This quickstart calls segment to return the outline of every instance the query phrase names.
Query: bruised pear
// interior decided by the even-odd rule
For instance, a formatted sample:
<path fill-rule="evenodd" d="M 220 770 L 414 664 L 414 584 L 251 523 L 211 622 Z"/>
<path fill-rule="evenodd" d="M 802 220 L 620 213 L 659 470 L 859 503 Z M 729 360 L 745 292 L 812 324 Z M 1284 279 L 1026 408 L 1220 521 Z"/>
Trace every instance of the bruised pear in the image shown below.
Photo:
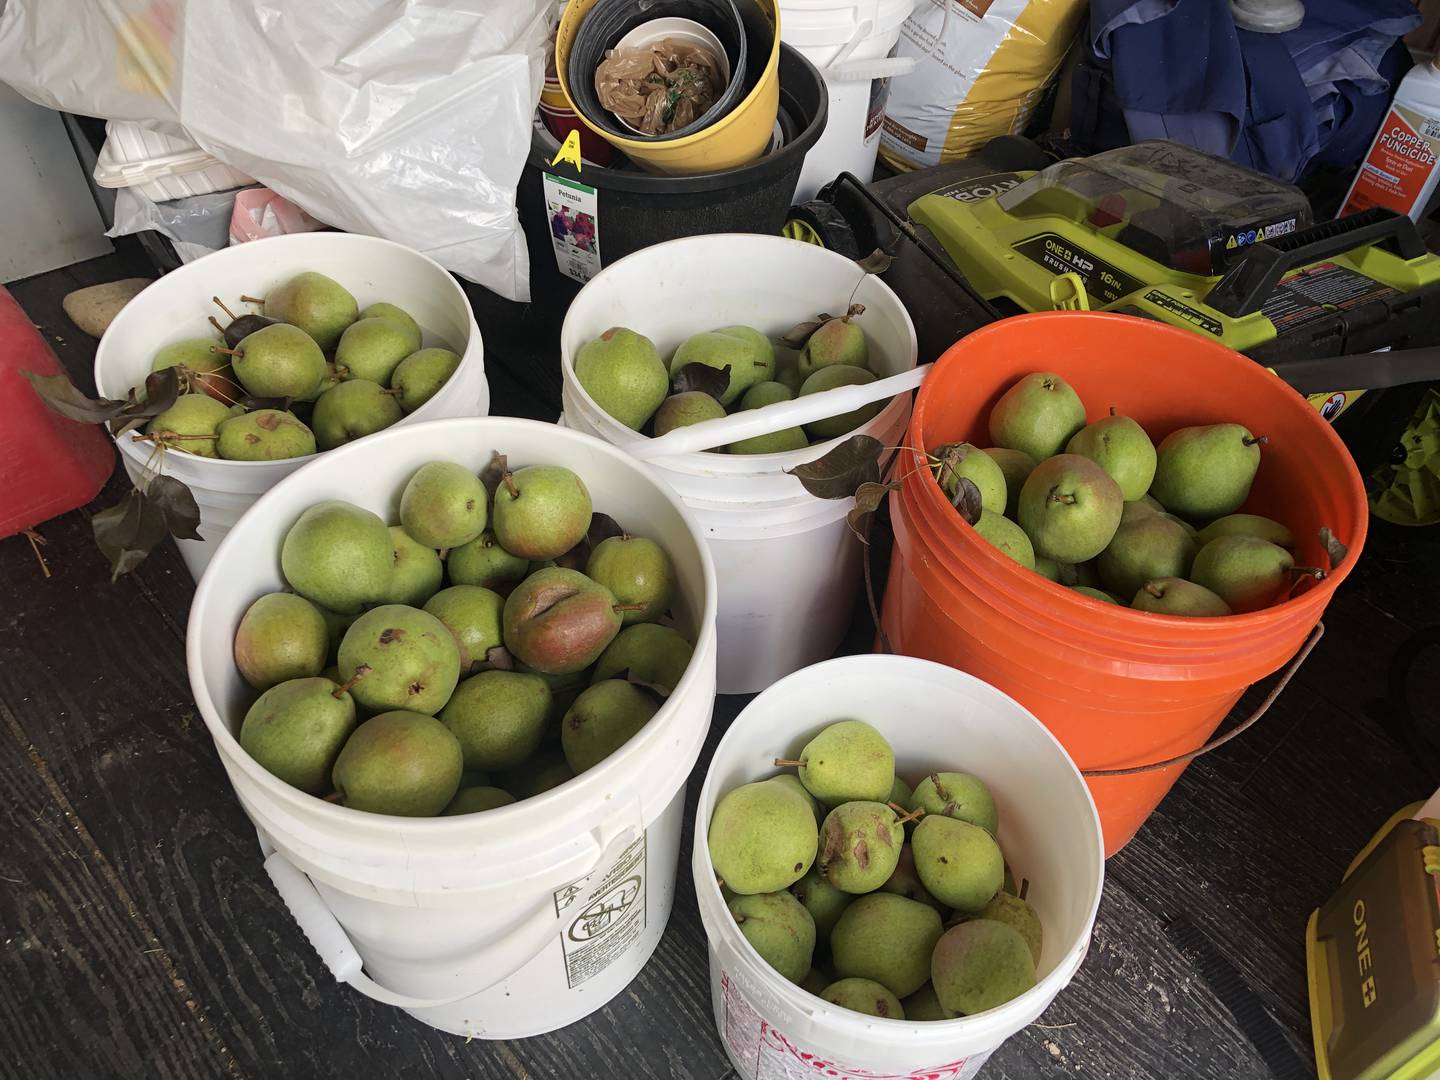
<path fill-rule="evenodd" d="M 543 674 L 560 675 L 579 672 L 594 662 L 615 637 L 622 625 L 618 602 L 608 589 L 575 570 L 552 566 L 532 574 L 512 591 L 503 608 L 503 635 L 506 648 L 521 662 Z"/>

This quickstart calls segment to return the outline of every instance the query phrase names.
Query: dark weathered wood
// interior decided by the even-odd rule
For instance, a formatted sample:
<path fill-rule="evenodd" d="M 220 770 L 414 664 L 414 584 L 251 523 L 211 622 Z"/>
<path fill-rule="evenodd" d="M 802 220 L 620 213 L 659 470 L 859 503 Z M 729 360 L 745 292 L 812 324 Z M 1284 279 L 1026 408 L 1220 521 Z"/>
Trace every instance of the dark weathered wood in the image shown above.
<path fill-rule="evenodd" d="M 125 483 L 118 477 L 91 507 L 43 525 L 53 577 L 45 581 L 23 539 L 0 540 L 0 578 L 10 587 L 0 631 L 0 824 L 13 835 L 0 860 L 0 1074 L 33 1080 L 92 1075 L 179 1077 L 334 1077 L 414 1075 L 492 1080 L 600 1076 L 719 1079 L 731 1076 L 710 1016 L 708 960 L 688 870 L 694 805 L 711 751 L 746 699 L 718 699 L 714 726 L 690 786 L 674 913 L 655 957 L 630 987 L 589 1019 L 550 1036 L 508 1043 L 469 1042 L 437 1032 L 334 983 L 291 921 L 262 870 L 253 832 L 234 799 L 188 692 L 182 643 L 192 584 L 172 545 L 160 548 L 133 577 L 113 586 L 90 537 L 88 514 L 116 500 Z M 1333 888 L 1350 857 L 1390 813 L 1434 784 L 1370 715 L 1395 648 L 1436 617 L 1440 531 L 1380 529 L 1327 617 L 1331 632 L 1259 727 L 1188 769 L 1146 828 L 1109 864 L 1106 894 L 1087 963 L 1038 1024 L 1018 1034 L 996 1053 L 986 1075 L 1017 1080 L 1039 1077 L 1276 1077 L 1275 1048 L 1309 1064 L 1303 949 L 1304 918 Z M 495 413 L 550 417 L 552 380 L 528 375 L 554 366 L 553 334 L 539 306 L 482 305 Z M 23 283 L 13 290 L 83 387 L 95 347 L 65 321 L 58 303 L 67 289 L 145 271 L 122 247 L 120 254 Z M 845 648 L 866 649 L 871 636 L 862 608 Z M 1218 955 L 1241 987 L 1216 976 Z M 1235 715 L 1259 700 L 1262 687 L 1247 695 Z"/>

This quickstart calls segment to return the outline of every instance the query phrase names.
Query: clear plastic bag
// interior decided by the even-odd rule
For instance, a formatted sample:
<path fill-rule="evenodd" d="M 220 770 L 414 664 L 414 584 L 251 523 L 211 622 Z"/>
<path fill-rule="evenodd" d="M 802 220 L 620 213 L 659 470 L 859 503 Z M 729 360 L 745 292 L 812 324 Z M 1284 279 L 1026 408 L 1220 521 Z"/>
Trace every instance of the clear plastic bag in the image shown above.
<path fill-rule="evenodd" d="M 230 221 L 238 192 L 234 190 L 186 197 L 157 203 L 135 187 L 117 189 L 113 225 L 106 235 L 112 237 L 153 229 L 169 238 L 182 262 L 187 263 L 228 246 Z"/>
<path fill-rule="evenodd" d="M 596 70 L 595 83 L 597 96 L 604 107 L 646 135 L 666 134 L 684 128 L 707 111 L 724 90 L 719 60 L 703 46 L 667 38 L 644 46 L 610 50 Z"/>
<path fill-rule="evenodd" d="M 554 18 L 554 0 L 255 0 L 238 6 L 190 0 L 10 0 L 0 8 L 0 76 L 23 95 L 48 107 L 111 119 L 133 120 L 189 138 L 218 159 L 256 178 L 309 213 L 343 230 L 383 236 L 426 252 L 448 268 L 511 299 L 529 299 L 528 260 L 515 209 L 515 190 L 530 147 L 531 121 L 541 86 L 546 38 Z"/>

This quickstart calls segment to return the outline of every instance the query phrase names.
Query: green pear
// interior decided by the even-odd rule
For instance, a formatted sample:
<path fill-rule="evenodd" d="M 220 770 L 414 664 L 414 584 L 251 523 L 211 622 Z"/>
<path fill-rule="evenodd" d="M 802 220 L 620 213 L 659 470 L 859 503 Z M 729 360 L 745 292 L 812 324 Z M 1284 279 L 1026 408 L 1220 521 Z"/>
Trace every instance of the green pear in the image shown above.
<path fill-rule="evenodd" d="M 726 447 L 727 452 L 734 454 L 760 454 L 783 453 L 805 448 L 808 444 L 808 438 L 800 427 L 790 427 L 773 433 L 740 440 Z M 755 409 L 795 398 L 798 387 L 794 389 L 780 381 L 765 381 L 750 387 L 741 398 L 739 410 Z"/>
<path fill-rule="evenodd" d="M 1224 600 L 1233 612 L 1244 613 L 1262 609 L 1285 598 L 1295 581 L 1293 554 L 1281 547 L 1253 535 L 1227 535 L 1211 540 L 1197 553 L 1189 576 L 1195 583 L 1208 589 Z"/>
<path fill-rule="evenodd" d="M 231 418 L 231 411 L 225 404 L 203 393 L 181 394 L 170 407 L 154 417 L 146 426 L 146 433 L 154 437 L 157 444 L 207 458 L 218 458 L 218 432 L 221 425 Z"/>
<path fill-rule="evenodd" d="M 623 327 L 612 327 L 580 348 L 574 358 L 575 378 L 601 409 L 632 430 L 640 430 L 667 397 L 669 390 L 669 373 L 651 339 Z"/>
<path fill-rule="evenodd" d="M 1036 460 L 1025 452 L 1001 447 L 991 447 L 984 450 L 1000 467 L 1006 482 L 1007 500 L 1004 513 L 1013 520 L 1017 512 L 1019 495 L 1024 483 L 1037 464 Z"/>
<path fill-rule="evenodd" d="M 506 584 L 521 581 L 529 572 L 529 560 L 509 553 L 500 545 L 493 532 L 487 529 L 469 543 L 450 549 L 446 557 L 447 573 L 451 584 L 483 586 L 490 589 L 496 589 Z"/>
<path fill-rule="evenodd" d="M 1011 559 L 1028 569 L 1035 569 L 1035 552 L 1030 539 L 1021 528 L 1009 519 L 989 511 L 983 511 L 974 528 L 979 536 Z"/>
<path fill-rule="evenodd" d="M 1035 560 L 1034 571 L 1046 579 L 1058 583 L 1060 579 L 1060 564 L 1054 560 L 1038 556 Z"/>
<path fill-rule="evenodd" d="M 879 983 L 864 978 L 845 978 L 837 981 L 826 987 L 819 995 L 827 1002 L 855 1012 L 879 1018 L 894 1020 L 905 1020 L 906 1016 L 902 1004 L 891 992 Z"/>
<path fill-rule="evenodd" d="M 454 797 L 442 812 L 442 816 L 456 816 L 484 812 L 517 802 L 515 797 L 501 788 L 485 785 L 460 787 Z"/>
<path fill-rule="evenodd" d="M 217 351 L 219 346 L 216 340 L 209 338 L 193 338 L 179 341 L 163 347 L 157 352 L 152 361 L 151 371 L 156 372 L 172 367 L 181 367 L 189 389 L 202 392 L 228 405 L 242 395 L 238 387 L 230 377 L 231 358 L 225 353 Z"/>
<path fill-rule="evenodd" d="M 623 628 L 595 663 L 592 683 L 611 678 L 626 672 L 643 682 L 673 691 L 687 670 L 694 648 L 679 632 L 669 627 L 651 623 L 642 623 Z"/>
<path fill-rule="evenodd" d="M 739 411 L 757 409 L 783 401 L 794 400 L 798 391 L 780 382 L 772 380 L 758 383 L 746 390 L 740 400 Z"/>
<path fill-rule="evenodd" d="M 901 1003 L 906 1019 L 910 1021 L 940 1021 L 956 1019 L 960 1014 L 945 1008 L 940 1002 L 931 982 L 927 982 L 922 988 L 904 999 Z"/>
<path fill-rule="evenodd" d="M 608 589 L 622 606 L 629 609 L 622 612 L 622 626 L 655 621 L 668 610 L 675 587 L 675 571 L 670 559 L 662 548 L 651 539 L 623 534 L 604 539 L 593 549 L 585 568 L 586 575 Z"/>
<path fill-rule="evenodd" d="M 759 955 L 779 974 L 792 983 L 800 984 L 810 970 L 816 939 L 816 927 L 810 914 L 788 891 L 777 891 L 771 893 L 740 895 L 729 901 L 727 906 L 742 934 Z"/>
<path fill-rule="evenodd" d="M 1120 599 L 1102 590 L 1087 586 L 1080 585 L 1068 586 L 1073 591 L 1096 601 L 1121 606 L 1125 606 Z"/>
<path fill-rule="evenodd" d="M 335 786 L 344 806 L 376 813 L 403 816 L 437 816 L 453 801 L 463 771 L 461 747 L 452 732 L 431 716 L 405 711 L 388 711 L 367 720 L 354 731 L 340 753 L 333 770 Z"/>
<path fill-rule="evenodd" d="M 792 392 L 792 395 L 797 395 L 806 377 L 800 372 L 798 365 L 798 354 L 791 354 L 784 359 L 777 357 L 777 367 L 773 379 L 783 385 Z"/>
<path fill-rule="evenodd" d="M 531 798 L 557 787 L 573 779 L 575 775 L 558 749 L 542 752 L 521 765 L 502 774 L 500 778 L 505 790 L 512 792 L 518 801 Z"/>
<path fill-rule="evenodd" d="M 376 383 L 361 379 L 350 379 L 339 383 L 316 400 L 311 417 L 311 425 L 320 449 L 328 450 L 388 427 L 401 419 L 402 413 L 394 395 Z"/>
<path fill-rule="evenodd" d="M 1204 521 L 1233 514 L 1246 500 L 1261 460 L 1260 445 L 1267 440 L 1254 437 L 1248 429 L 1237 423 L 1181 428 L 1166 437 L 1158 446 L 1158 464 L 1150 493 L 1170 512 L 1195 521 Z"/>
<path fill-rule="evenodd" d="M 1121 522 L 1109 544 L 1096 558 L 1096 568 L 1106 590 L 1121 596 L 1132 596 L 1148 580 L 1169 577 L 1187 578 L 1197 551 L 1196 545 L 1184 528 L 1168 516 L 1147 510 Z"/>
<path fill-rule="evenodd" d="M 486 662 L 489 652 L 503 644 L 502 619 L 504 600 L 489 588 L 464 584 L 451 586 L 435 593 L 424 603 L 423 610 L 439 619 L 452 633 L 458 648 L 462 675 L 468 674 L 473 667 Z"/>
<path fill-rule="evenodd" d="M 232 354 L 232 370 L 239 381 L 250 394 L 262 397 L 305 397 L 317 388 L 326 374 L 326 363 L 322 351 L 311 338 L 296 327 L 283 323 L 276 323 L 262 328 L 242 339 Z"/>
<path fill-rule="evenodd" d="M 818 832 L 810 800 L 791 786 L 773 778 L 733 787 L 718 800 L 708 825 L 707 847 L 716 874 L 737 894 L 768 893 L 786 889 L 802 879 L 817 859 Z"/>
<path fill-rule="evenodd" d="M 332 789 L 332 767 L 355 727 L 356 711 L 351 696 L 327 678 L 309 677 L 289 680 L 266 689 L 246 713 L 238 736 L 241 747 L 262 767 L 292 786 L 313 795 L 324 795 Z"/>
<path fill-rule="evenodd" d="M 729 368 L 729 382 L 720 399 L 721 404 L 727 406 L 733 403 L 751 386 L 771 379 L 775 369 L 773 348 L 764 336 L 747 327 L 729 327 L 694 335 L 682 342 L 672 357 L 669 370 L 672 377 L 684 367 L 696 363 L 719 369 Z"/>
<path fill-rule="evenodd" d="M 289 587 L 324 609 L 344 614 L 357 611 L 365 604 L 378 602 L 387 592 L 394 563 L 394 548 L 387 526 L 376 514 L 339 500 L 322 502 L 307 509 L 287 532 L 281 549 L 281 568 Z"/>
<path fill-rule="evenodd" d="M 1131 418 L 1114 414 L 1110 415 L 1085 427 L 1068 441 L 1064 452 L 1087 457 L 1102 467 L 1117 483 L 1125 500 L 1138 500 L 1148 492 L 1156 470 L 1157 454 L 1154 445 L 1142 427 Z"/>
<path fill-rule="evenodd" d="M 593 663 L 616 636 L 622 624 L 615 597 L 605 587 L 578 572 L 557 566 L 537 571 L 524 580 L 507 598 L 503 611 L 503 636 L 506 649 L 521 662 L 545 674 L 564 675 L 582 671 Z"/>
<path fill-rule="evenodd" d="M 653 431 L 657 438 L 675 429 L 693 425 L 709 420 L 722 418 L 727 415 L 722 404 L 708 394 L 698 390 L 679 393 L 665 398 L 654 415 Z"/>
<path fill-rule="evenodd" d="M 399 391 L 398 401 L 404 414 L 412 413 L 426 403 L 440 390 L 459 367 L 461 358 L 449 349 L 436 347 L 418 350 L 403 358 L 390 375 L 390 389 Z"/>
<path fill-rule="evenodd" d="M 367 610 L 347 630 L 338 651 L 338 669 L 359 705 L 373 712 L 395 709 L 432 716 L 446 704 L 459 679 L 459 652 L 454 638 L 446 626 L 431 614 L 405 605 L 387 604 Z"/>
<path fill-rule="evenodd" d="M 1136 592 L 1130 606 L 1137 610 L 1168 615 L 1191 617 L 1214 617 L 1230 615 L 1232 611 L 1223 599 L 1209 589 L 1181 578 L 1169 577 L 1148 581 Z"/>
<path fill-rule="evenodd" d="M 1007 502 L 1006 476 L 995 459 L 967 442 L 938 446 L 929 456 L 937 462 L 932 467 L 936 473 L 937 480 L 948 498 L 953 502 L 960 478 L 969 479 L 979 490 L 983 509 L 999 515 L 1004 515 Z"/>
<path fill-rule="evenodd" d="M 382 599 L 384 603 L 420 607 L 439 591 L 444 573 L 443 563 L 434 549 L 415 540 L 401 526 L 391 526 L 389 530 L 394 556 L 394 561 L 389 584 Z"/>
<path fill-rule="evenodd" d="M 1292 531 L 1277 521 L 1258 515 L 1236 513 L 1213 521 L 1197 533 L 1197 545 L 1202 548 L 1211 541 L 1223 536 L 1238 535 L 1254 536 L 1286 549 L 1294 551 L 1295 541 Z"/>
<path fill-rule="evenodd" d="M 842 365 L 867 368 L 869 359 L 868 340 L 862 328 L 847 317 L 825 321 L 808 339 L 798 358 L 798 368 L 802 378 L 806 378 L 825 366 Z"/>
<path fill-rule="evenodd" d="M 1043 461 L 1033 470 L 1022 489 L 1018 506 L 1019 524 L 1031 541 L 1036 554 L 1064 563 L 1079 563 L 1095 557 L 1109 545 L 1119 525 L 1124 503 L 1118 485 L 1098 464 L 1080 455 L 1061 454 Z"/>
<path fill-rule="evenodd" d="M 316 454 L 316 440 L 310 429 L 289 411 L 264 409 L 231 417 L 219 425 L 216 448 L 220 457 L 229 460 L 279 460 Z"/>
<path fill-rule="evenodd" d="M 803 427 L 812 440 L 821 441 L 840 437 L 867 423 L 880 413 L 887 403 L 879 400 L 849 412 L 808 423 Z M 867 384 L 876 381 L 876 376 L 866 369 L 854 366 L 837 364 L 819 368 L 807 377 L 798 394 L 803 397 L 848 385 Z"/>
<path fill-rule="evenodd" d="M 359 610 L 347 613 L 335 612 L 317 605 L 317 610 L 319 610 L 326 624 L 328 641 L 327 657 L 332 666 L 321 673 L 331 678 L 329 672 L 333 671 L 334 681 L 338 683 L 342 681 L 338 675 L 338 670 L 332 667 L 345 632 L 358 616 Z"/>
<path fill-rule="evenodd" d="M 790 886 L 790 892 L 811 915 L 818 941 L 828 942 L 833 929 L 845 910 L 857 898 L 852 894 L 832 886 L 817 866 L 812 865 L 802 878 Z M 776 777 L 781 781 L 787 777 Z"/>
<path fill-rule="evenodd" d="M 911 839 L 916 869 L 922 883 L 930 894 L 950 908 L 969 913 L 979 912 L 1003 886 L 1004 863 L 1001 851 L 990 833 L 979 825 L 941 814 L 926 814 L 917 825 Z"/>
<path fill-rule="evenodd" d="M 530 759 L 540 747 L 545 731 L 551 696 L 550 689 L 539 676 L 512 671 L 488 670 L 460 681 L 438 717 L 456 737 L 461 746 L 465 768 L 480 770 L 513 768 Z"/>
<path fill-rule="evenodd" d="M 306 271 L 296 275 L 266 295 L 263 307 L 266 316 L 299 328 L 312 338 L 322 351 L 329 352 L 335 348 L 344 330 L 358 318 L 358 306 L 353 296 L 336 281 L 319 273 Z"/>
<path fill-rule="evenodd" d="M 996 920 L 980 918 L 959 924 L 946 931 L 937 943 L 931 961 L 932 983 L 941 1006 L 960 1015 L 969 1016 L 995 1008 L 1019 996 L 1037 984 L 1035 963 L 1025 937 L 1011 925 Z"/>
<path fill-rule="evenodd" d="M 308 393 L 295 398 L 294 401 L 312 403 L 318 400 L 320 396 L 332 389 L 342 381 L 334 363 L 326 361 L 325 372 L 315 389 Z"/>
<path fill-rule="evenodd" d="M 329 651 L 329 635 L 324 616 L 315 605 L 298 595 L 278 592 L 264 595 L 251 604 L 240 621 L 234 640 L 234 653 L 237 667 L 247 682 L 257 690 L 264 690 L 287 680 L 317 676 L 325 667 Z"/>
<path fill-rule="evenodd" d="M 832 809 L 821 827 L 818 863 L 828 882 L 837 889 L 854 894 L 870 893 L 880 888 L 895 871 L 904 842 L 905 830 L 892 809 L 883 803 L 868 801 L 848 801 Z"/>
<path fill-rule="evenodd" d="M 335 362 L 337 370 L 344 379 L 361 378 L 383 385 L 388 385 L 400 362 L 415 351 L 412 331 L 405 324 L 386 317 L 372 317 L 358 319 L 343 331 L 335 351 Z"/>
<path fill-rule="evenodd" d="M 1073 389 L 1060 375 L 1041 372 L 1025 376 L 1009 388 L 992 407 L 988 423 L 991 439 L 997 446 L 1022 451 L 1038 462 L 1059 454 L 1071 438 L 1085 426 L 1085 407 Z"/>
<path fill-rule="evenodd" d="M 406 532 L 422 544 L 435 549 L 448 549 L 466 544 L 480 536 L 488 520 L 488 494 L 478 476 L 463 466 L 449 461 L 434 461 L 421 466 L 408 480 L 401 494 L 399 515 Z"/>
<path fill-rule="evenodd" d="M 937 771 L 929 774 L 917 785 L 912 796 L 913 807 L 925 810 L 926 815 L 945 816 L 968 822 L 984 829 L 993 836 L 998 830 L 998 810 L 991 792 L 983 782 L 971 774 L 955 771 Z"/>
<path fill-rule="evenodd" d="M 941 915 L 932 906 L 898 895 L 884 891 L 858 897 L 841 914 L 829 938 L 832 960 L 836 971 L 841 977 L 869 979 L 880 984 L 900 998 L 915 992 L 930 979 L 931 955 L 943 931 Z"/>
<path fill-rule="evenodd" d="M 533 561 L 554 559 L 573 549 L 588 532 L 592 514 L 592 504 L 588 490 L 578 475 L 562 466 L 539 465 L 526 467 L 505 475 L 494 493 L 491 526 L 499 543 L 506 551 Z"/>
<path fill-rule="evenodd" d="M 422 332 L 416 320 L 407 312 L 396 305 L 385 302 L 377 302 L 369 305 L 358 313 L 358 320 L 362 321 L 367 319 L 381 317 L 390 319 L 402 325 L 408 332 L 411 345 L 407 355 L 421 349 L 422 343 Z"/>
<path fill-rule="evenodd" d="M 882 734 L 871 725 L 859 720 L 845 720 L 829 724 L 806 743 L 796 761 L 788 764 L 798 766 L 798 778 L 815 799 L 830 807 L 851 801 L 882 801 L 888 798 L 894 783 L 894 756 L 892 748 Z"/>
<path fill-rule="evenodd" d="M 577 775 L 595 766 L 618 750 L 645 726 L 658 710 L 661 702 L 656 694 L 629 682 L 611 679 L 597 683 L 581 692 L 564 716 L 561 725 L 561 746 L 567 762 Z"/>
<path fill-rule="evenodd" d="M 1025 900 L 1002 890 L 975 916 L 958 914 L 954 926 L 973 918 L 990 919 L 1007 924 L 1019 932 L 1029 948 L 1034 962 L 1039 963 L 1043 942 L 1043 928 L 1037 913 Z"/>

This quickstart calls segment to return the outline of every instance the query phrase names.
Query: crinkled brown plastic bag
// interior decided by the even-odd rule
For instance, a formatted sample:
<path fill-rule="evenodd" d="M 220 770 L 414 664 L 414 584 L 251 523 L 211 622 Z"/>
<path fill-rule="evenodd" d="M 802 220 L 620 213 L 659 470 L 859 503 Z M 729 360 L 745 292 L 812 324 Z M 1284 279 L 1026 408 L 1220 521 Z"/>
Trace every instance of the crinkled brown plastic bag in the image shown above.
<path fill-rule="evenodd" d="M 708 47 L 668 38 L 646 46 L 610 50 L 595 72 L 595 88 L 601 105 L 646 135 L 666 134 L 686 127 L 710 108 L 725 89 L 718 59 Z"/>

